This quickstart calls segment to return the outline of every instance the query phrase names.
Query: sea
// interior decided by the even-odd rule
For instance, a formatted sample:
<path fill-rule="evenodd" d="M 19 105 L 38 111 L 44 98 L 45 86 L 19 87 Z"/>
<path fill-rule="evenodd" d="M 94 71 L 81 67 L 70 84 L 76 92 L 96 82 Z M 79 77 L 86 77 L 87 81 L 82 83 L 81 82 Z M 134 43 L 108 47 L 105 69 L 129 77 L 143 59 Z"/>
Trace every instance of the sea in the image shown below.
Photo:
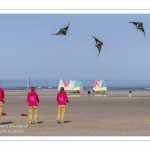
<path fill-rule="evenodd" d="M 150 80 L 104 80 L 106 84 L 108 90 L 150 90 Z M 59 78 L 58 80 L 30 80 L 30 82 L 31 86 L 35 87 L 36 90 L 57 90 L 59 82 Z M 0 80 L 0 85 L 3 89 L 8 90 L 26 90 L 27 88 L 27 86 L 28 80 Z M 92 90 L 94 83 L 95 79 L 91 80 L 80 80 L 83 86 L 83 89 L 86 90 Z M 65 81 L 64 79 L 63 81 Z"/>

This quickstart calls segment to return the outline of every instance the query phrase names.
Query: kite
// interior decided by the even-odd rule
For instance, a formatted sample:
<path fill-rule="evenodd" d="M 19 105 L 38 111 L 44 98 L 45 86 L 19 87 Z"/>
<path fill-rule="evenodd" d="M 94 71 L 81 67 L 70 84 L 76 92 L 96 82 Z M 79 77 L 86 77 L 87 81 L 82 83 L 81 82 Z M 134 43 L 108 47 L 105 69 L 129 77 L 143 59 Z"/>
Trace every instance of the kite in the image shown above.
<path fill-rule="evenodd" d="M 96 41 L 96 45 L 95 45 L 98 49 L 98 56 L 99 56 L 103 43 L 104 42 L 99 41 L 99 40 L 92 36 L 95 40 Z"/>
<path fill-rule="evenodd" d="M 54 34 L 50 34 L 53 35 L 66 35 L 70 24 L 70 22 L 67 27 L 63 28 L 60 29 L 60 31 Z"/>
<path fill-rule="evenodd" d="M 146 37 L 143 24 L 142 22 L 128 22 L 133 24 L 137 26 L 135 27 L 143 32 L 145 37 Z"/>

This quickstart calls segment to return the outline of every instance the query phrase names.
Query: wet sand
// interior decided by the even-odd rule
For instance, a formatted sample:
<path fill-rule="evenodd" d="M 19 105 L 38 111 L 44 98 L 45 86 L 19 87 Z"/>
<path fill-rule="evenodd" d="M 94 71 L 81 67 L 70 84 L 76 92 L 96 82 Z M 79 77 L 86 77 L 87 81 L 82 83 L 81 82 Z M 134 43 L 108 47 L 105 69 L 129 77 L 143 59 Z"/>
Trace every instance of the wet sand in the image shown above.
<path fill-rule="evenodd" d="M 20 90 L 5 90 L 5 101 L 3 113 L 4 112 L 9 115 L 5 116 L 2 116 L 1 119 L 2 124 L 0 126 L 0 136 L 150 136 L 150 91 L 132 91 L 132 97 L 128 97 L 128 91 L 124 90 L 120 91 L 108 91 L 106 95 L 94 95 L 87 96 L 87 91 L 84 91 L 80 94 L 74 94 L 68 93 L 69 100 L 66 111 L 65 120 L 64 124 L 56 124 L 57 108 L 57 104 L 55 98 L 57 91 L 43 90 L 38 90 L 37 92 L 39 95 L 40 100 L 39 107 L 39 124 L 28 124 L 28 116 L 21 116 L 22 112 L 28 114 L 28 105 L 26 101 L 26 91 Z"/>

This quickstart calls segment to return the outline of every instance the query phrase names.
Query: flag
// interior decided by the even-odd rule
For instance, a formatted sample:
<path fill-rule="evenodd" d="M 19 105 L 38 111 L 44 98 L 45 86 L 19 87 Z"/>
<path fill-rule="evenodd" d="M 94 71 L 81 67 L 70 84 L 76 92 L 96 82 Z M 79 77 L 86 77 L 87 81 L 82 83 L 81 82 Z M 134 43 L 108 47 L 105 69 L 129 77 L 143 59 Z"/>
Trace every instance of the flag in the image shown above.
<path fill-rule="evenodd" d="M 31 88 L 30 77 L 28 77 L 27 90 L 30 90 Z"/>

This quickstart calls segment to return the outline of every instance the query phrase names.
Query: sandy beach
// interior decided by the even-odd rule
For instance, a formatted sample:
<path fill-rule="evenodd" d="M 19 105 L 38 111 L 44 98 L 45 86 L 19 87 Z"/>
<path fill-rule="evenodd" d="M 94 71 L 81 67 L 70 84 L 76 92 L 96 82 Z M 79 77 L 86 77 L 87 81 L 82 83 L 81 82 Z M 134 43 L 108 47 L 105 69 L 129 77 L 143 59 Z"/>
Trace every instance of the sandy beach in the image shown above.
<path fill-rule="evenodd" d="M 28 114 L 28 105 L 26 101 L 26 91 L 22 90 L 5 90 L 5 102 L 3 112 L 7 114 L 7 116 L 2 116 L 1 119 L 0 132 L 0 136 L 150 136 L 150 91 L 132 91 L 132 97 L 128 97 L 128 91 L 124 90 L 120 91 L 115 90 L 107 91 L 107 95 L 94 95 L 87 96 L 87 91 L 84 91 L 79 94 L 74 94 L 68 93 L 69 100 L 66 111 L 65 120 L 64 124 L 56 124 L 57 108 L 57 104 L 55 98 L 57 91 L 47 90 L 37 90 L 40 99 L 39 108 L 39 124 L 28 124 L 28 116 L 21 116 L 22 112 Z"/>

